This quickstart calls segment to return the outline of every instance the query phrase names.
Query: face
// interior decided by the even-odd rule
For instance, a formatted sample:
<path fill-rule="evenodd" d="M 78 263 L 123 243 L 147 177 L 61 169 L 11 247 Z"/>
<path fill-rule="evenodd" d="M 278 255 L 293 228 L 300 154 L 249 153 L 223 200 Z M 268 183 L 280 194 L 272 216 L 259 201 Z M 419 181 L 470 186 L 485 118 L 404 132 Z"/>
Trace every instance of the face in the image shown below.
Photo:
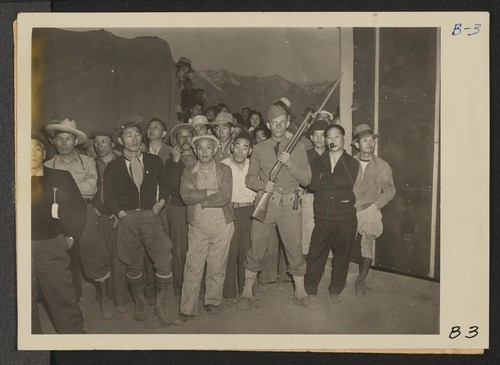
<path fill-rule="evenodd" d="M 113 143 L 110 137 L 106 136 L 96 136 L 94 139 L 94 149 L 98 156 L 100 157 L 104 157 L 111 153 L 113 147 Z"/>
<path fill-rule="evenodd" d="M 216 149 L 212 140 L 206 139 L 201 139 L 196 142 L 195 147 L 195 152 L 200 162 L 205 163 L 207 163 L 211 161 L 215 155 L 216 151 Z"/>
<path fill-rule="evenodd" d="M 267 123 L 268 127 L 271 131 L 272 135 L 277 138 L 284 136 L 289 125 L 289 120 L 288 116 L 285 114 L 274 119 Z"/>
<path fill-rule="evenodd" d="M 166 133 L 163 126 L 161 122 L 157 121 L 151 121 L 153 122 L 149 123 L 147 133 L 147 137 L 149 140 L 162 139 L 165 137 Z"/>
<path fill-rule="evenodd" d="M 202 114 L 203 110 L 202 106 L 198 104 L 195 104 L 191 109 L 191 117 L 197 116 Z"/>
<path fill-rule="evenodd" d="M 54 139 L 54 143 L 58 154 L 63 155 L 68 155 L 72 153 L 73 152 L 77 142 L 76 138 L 73 134 L 65 132 L 64 132 L 57 134 Z"/>
<path fill-rule="evenodd" d="M 224 142 L 228 141 L 231 135 L 231 128 L 229 124 L 222 124 L 224 125 L 219 125 L 214 128 L 216 137 L 222 142 Z"/>
<path fill-rule="evenodd" d="M 234 127 L 233 130 L 233 135 L 237 136 L 238 135 L 244 131 L 239 127 Z"/>
<path fill-rule="evenodd" d="M 194 126 L 198 132 L 199 135 L 206 135 L 207 133 L 207 126 L 205 124 L 201 124 L 199 125 L 194 125 Z"/>
<path fill-rule="evenodd" d="M 234 143 L 232 149 L 234 161 L 241 163 L 247 159 L 252 150 L 249 141 L 243 138 L 238 138 Z"/>
<path fill-rule="evenodd" d="M 228 108 L 224 106 L 224 107 L 221 108 L 221 111 L 228 113 L 229 113 L 229 109 Z"/>
<path fill-rule="evenodd" d="M 255 128 L 261 123 L 260 117 L 256 114 L 254 114 L 250 117 L 249 121 L 251 126 Z"/>
<path fill-rule="evenodd" d="M 31 169 L 34 170 L 41 168 L 43 165 L 43 160 L 45 156 L 45 151 L 41 142 L 35 139 L 31 139 Z"/>
<path fill-rule="evenodd" d="M 182 129 L 177 133 L 176 140 L 177 144 L 182 148 L 180 149 L 186 150 L 190 149 L 191 143 L 193 136 L 190 130 Z"/>
<path fill-rule="evenodd" d="M 124 129 L 120 138 L 119 137 L 119 142 L 123 145 L 124 149 L 130 152 L 139 152 L 141 148 L 142 140 L 142 136 L 139 128 L 135 126 Z"/>
<path fill-rule="evenodd" d="M 323 148 L 325 145 L 324 130 L 315 130 L 310 137 L 311 141 L 316 148 Z"/>
<path fill-rule="evenodd" d="M 213 110 L 209 110 L 208 112 L 207 110 L 206 116 L 207 118 L 210 122 L 215 120 L 216 116 L 215 112 Z"/>
<path fill-rule="evenodd" d="M 357 140 L 355 144 L 356 148 L 358 148 L 361 153 L 368 154 L 373 154 L 375 149 L 376 141 L 374 137 L 372 136 L 366 136 L 359 139 Z"/>
<path fill-rule="evenodd" d="M 248 108 L 243 108 L 245 109 L 242 109 L 242 115 L 245 120 L 248 117 L 250 110 L 246 109 Z"/>
<path fill-rule="evenodd" d="M 326 136 L 326 142 L 329 149 L 329 150 L 334 152 L 342 150 L 344 146 L 344 141 L 345 143 L 344 137 L 341 132 L 341 131 L 336 128 L 331 128 L 333 129 L 328 130 L 328 134 Z M 333 148 L 329 146 L 332 142 L 335 146 Z"/>
<path fill-rule="evenodd" d="M 188 67 L 184 65 L 180 65 L 177 69 L 176 73 L 177 77 L 180 81 L 185 81 L 189 75 L 190 71 L 189 67 Z"/>
<path fill-rule="evenodd" d="M 264 131 L 260 130 L 256 132 L 255 136 L 255 140 L 256 144 L 257 144 L 266 140 L 267 139 L 265 135 Z"/>

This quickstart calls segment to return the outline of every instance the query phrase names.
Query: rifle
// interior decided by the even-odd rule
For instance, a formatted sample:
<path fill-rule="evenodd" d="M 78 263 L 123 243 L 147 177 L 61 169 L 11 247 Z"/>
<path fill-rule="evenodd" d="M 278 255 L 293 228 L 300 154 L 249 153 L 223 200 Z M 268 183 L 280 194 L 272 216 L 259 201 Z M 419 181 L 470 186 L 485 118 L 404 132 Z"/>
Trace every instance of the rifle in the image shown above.
<path fill-rule="evenodd" d="M 291 154 L 302 136 L 307 130 L 316 120 L 318 116 L 318 112 L 322 110 L 338 85 L 344 72 L 342 72 L 323 102 L 320 107 L 316 112 L 309 111 L 309 112 L 293 137 L 283 151 Z M 251 217 L 263 223 L 267 214 L 269 202 L 273 192 L 264 192 Z M 283 166 L 283 162 L 277 161 L 269 175 L 269 180 L 275 182 L 277 181 L 277 175 Z"/>

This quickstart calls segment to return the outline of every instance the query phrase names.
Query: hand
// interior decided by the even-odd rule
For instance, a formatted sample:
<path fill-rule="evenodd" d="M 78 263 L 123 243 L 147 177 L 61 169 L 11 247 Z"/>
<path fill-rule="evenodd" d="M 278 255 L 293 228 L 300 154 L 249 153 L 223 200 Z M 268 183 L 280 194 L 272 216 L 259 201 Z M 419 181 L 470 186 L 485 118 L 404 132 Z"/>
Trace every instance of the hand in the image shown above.
<path fill-rule="evenodd" d="M 275 183 L 271 181 L 267 181 L 266 184 L 264 191 L 267 192 L 273 192 L 275 190 L 276 186 L 276 184 Z"/>
<path fill-rule="evenodd" d="M 111 215 L 110 215 L 108 219 L 110 220 L 114 219 L 113 225 L 112 229 L 115 230 L 118 225 L 118 218 L 113 214 Z"/>
<path fill-rule="evenodd" d="M 166 203 L 164 199 L 162 199 L 154 205 L 152 210 L 155 215 L 159 215 L 162 210 L 166 204 Z"/>
<path fill-rule="evenodd" d="M 207 189 L 207 196 L 209 196 L 215 194 L 219 192 L 219 189 Z"/>
<path fill-rule="evenodd" d="M 176 146 L 172 148 L 171 153 L 172 160 L 177 163 L 180 161 L 181 153 L 181 148 L 178 146 Z"/>
<path fill-rule="evenodd" d="M 93 207 L 95 214 L 100 217 L 101 215 L 100 211 L 98 209 L 94 207 Z"/>
<path fill-rule="evenodd" d="M 282 162 L 285 166 L 289 166 L 290 160 L 290 154 L 284 151 L 283 151 L 279 154 L 278 159 L 278 161 Z"/>
<path fill-rule="evenodd" d="M 69 250 L 73 247 L 74 241 L 73 237 L 66 237 L 65 235 L 65 238 L 68 249 Z"/>
<path fill-rule="evenodd" d="M 118 213 L 118 218 L 121 218 L 119 219 L 123 218 L 128 215 L 125 211 L 124 212 L 123 210 Z"/>

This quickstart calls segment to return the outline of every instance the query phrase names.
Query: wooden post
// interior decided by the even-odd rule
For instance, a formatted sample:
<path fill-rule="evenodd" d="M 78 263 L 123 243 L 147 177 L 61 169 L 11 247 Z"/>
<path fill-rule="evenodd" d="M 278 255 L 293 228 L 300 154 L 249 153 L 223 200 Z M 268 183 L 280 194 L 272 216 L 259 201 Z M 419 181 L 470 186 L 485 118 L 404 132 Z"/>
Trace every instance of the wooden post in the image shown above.
<path fill-rule="evenodd" d="M 342 27 L 340 30 L 340 71 L 344 73 L 340 85 L 340 123 L 344 128 L 346 133 L 345 140 L 345 148 L 348 153 L 351 153 L 351 149 L 350 144 L 352 140 L 352 114 L 353 92 L 353 79 L 354 53 L 353 32 L 353 28 L 346 28 Z"/>

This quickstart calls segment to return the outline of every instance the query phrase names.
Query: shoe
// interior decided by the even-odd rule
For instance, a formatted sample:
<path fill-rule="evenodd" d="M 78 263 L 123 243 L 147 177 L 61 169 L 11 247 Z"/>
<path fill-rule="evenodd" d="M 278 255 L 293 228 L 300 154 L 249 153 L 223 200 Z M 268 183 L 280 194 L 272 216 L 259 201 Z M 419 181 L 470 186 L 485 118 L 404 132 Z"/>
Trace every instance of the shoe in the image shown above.
<path fill-rule="evenodd" d="M 227 298 L 226 300 L 227 304 L 231 306 L 235 304 L 239 303 L 239 298 L 237 297 L 233 298 Z"/>
<path fill-rule="evenodd" d="M 330 293 L 330 298 L 332 303 L 335 304 L 339 304 L 341 303 L 340 294 L 334 293 Z"/>
<path fill-rule="evenodd" d="M 252 301 L 250 298 L 246 297 L 241 297 L 237 307 L 239 311 L 247 311 L 251 309 L 252 305 Z"/>
<path fill-rule="evenodd" d="M 171 285 L 169 281 L 164 279 L 160 279 L 159 277 L 155 277 L 156 298 L 154 312 L 158 317 L 162 325 L 168 325 L 172 324 L 172 320 L 169 315 L 167 306 L 168 300 L 168 292 Z"/>
<path fill-rule="evenodd" d="M 215 314 L 219 313 L 219 309 L 218 306 L 209 304 L 210 305 L 206 305 L 206 310 L 208 314 Z"/>
<path fill-rule="evenodd" d="M 127 306 L 125 305 L 118 305 L 114 307 L 117 309 L 116 310 L 118 311 L 116 312 L 122 313 L 126 313 L 127 309 Z"/>
<path fill-rule="evenodd" d="M 172 323 L 175 325 L 181 326 L 179 325 L 184 325 L 184 323 L 194 318 L 194 316 L 192 316 L 184 314 L 181 313 Z"/>
<path fill-rule="evenodd" d="M 137 321 L 145 321 L 147 318 L 147 314 L 146 310 L 147 304 L 144 296 L 145 280 L 143 275 L 140 278 L 134 279 L 127 278 L 130 292 L 134 300 L 135 304 L 133 319 Z"/>
<path fill-rule="evenodd" d="M 113 318 L 115 314 L 114 305 L 112 299 L 108 298 L 101 298 L 99 302 L 100 308 L 102 315 L 103 319 L 108 320 Z"/>
<path fill-rule="evenodd" d="M 302 305 L 308 309 L 314 310 L 318 310 L 320 307 L 319 301 L 316 295 L 312 295 L 306 297 L 300 298 L 294 297 L 294 304 Z"/>

